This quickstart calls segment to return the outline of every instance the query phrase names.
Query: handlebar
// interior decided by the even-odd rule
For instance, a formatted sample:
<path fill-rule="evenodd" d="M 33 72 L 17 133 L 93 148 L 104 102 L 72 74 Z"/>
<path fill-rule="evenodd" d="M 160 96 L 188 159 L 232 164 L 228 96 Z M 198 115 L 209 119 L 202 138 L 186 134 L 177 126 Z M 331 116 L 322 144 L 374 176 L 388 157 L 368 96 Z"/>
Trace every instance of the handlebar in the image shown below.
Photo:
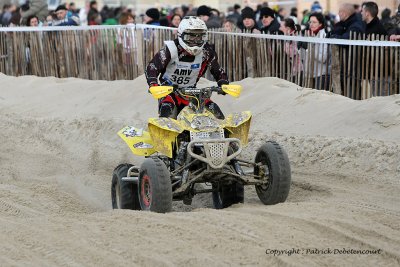
<path fill-rule="evenodd" d="M 210 86 L 212 87 L 196 88 L 177 88 L 177 90 L 181 92 L 183 94 L 200 95 L 198 94 L 205 93 L 210 92 L 210 93 L 214 92 L 221 93 L 223 92 L 222 88 L 217 86 Z"/>

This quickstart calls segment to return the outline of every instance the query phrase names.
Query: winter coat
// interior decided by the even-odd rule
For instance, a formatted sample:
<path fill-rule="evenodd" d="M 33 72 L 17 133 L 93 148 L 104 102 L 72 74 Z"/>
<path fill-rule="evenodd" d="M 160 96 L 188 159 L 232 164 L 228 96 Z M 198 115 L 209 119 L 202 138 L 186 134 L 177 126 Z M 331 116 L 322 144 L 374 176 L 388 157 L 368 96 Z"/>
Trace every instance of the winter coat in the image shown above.
<path fill-rule="evenodd" d="M 334 28 L 330 34 L 330 38 L 343 39 L 350 39 L 350 34 L 353 32 L 358 33 L 364 33 L 365 31 L 365 27 L 364 23 L 360 20 L 356 14 L 352 14 L 346 21 L 341 21 L 335 24 Z"/>
<path fill-rule="evenodd" d="M 327 74 L 327 64 L 328 66 L 328 73 L 330 73 L 330 62 L 329 48 L 328 44 L 323 44 L 315 43 L 313 51 L 309 46 L 307 49 L 301 48 L 300 50 L 301 56 L 303 60 L 306 72 L 311 70 L 311 76 L 315 78 L 315 77 L 319 77 Z M 320 38 L 326 38 L 326 33 L 325 29 L 321 29 L 315 37 Z M 307 68 L 310 64 L 314 64 L 313 70 Z M 311 58 L 311 62 L 309 62 L 309 58 Z"/>
<path fill-rule="evenodd" d="M 261 33 L 268 34 L 284 34 L 278 29 L 280 28 L 280 24 L 276 18 L 271 22 L 271 24 L 270 25 L 265 27 L 261 28 Z"/>
<path fill-rule="evenodd" d="M 376 16 L 370 23 L 366 24 L 366 29 L 365 33 L 368 35 L 372 34 L 387 35 L 387 32 L 383 26 L 378 18 Z"/>

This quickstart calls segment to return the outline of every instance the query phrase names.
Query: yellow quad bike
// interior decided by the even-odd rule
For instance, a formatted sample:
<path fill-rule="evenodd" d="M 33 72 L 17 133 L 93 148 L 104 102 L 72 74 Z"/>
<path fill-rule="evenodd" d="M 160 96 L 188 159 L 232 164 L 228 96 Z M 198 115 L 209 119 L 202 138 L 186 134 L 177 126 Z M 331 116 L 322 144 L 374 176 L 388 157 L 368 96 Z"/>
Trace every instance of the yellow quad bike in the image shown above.
<path fill-rule="evenodd" d="M 203 193 L 212 193 L 213 204 L 215 208 L 222 209 L 244 201 L 244 185 L 254 185 L 259 198 L 264 204 L 269 205 L 284 202 L 290 190 L 291 172 L 288 156 L 282 147 L 274 141 L 265 142 L 257 151 L 254 162 L 238 158 L 243 146 L 247 144 L 251 118 L 251 113 L 247 111 L 231 114 L 222 120 L 216 118 L 206 107 L 206 100 L 210 98 L 213 92 L 224 93 L 238 98 L 242 89 L 240 85 L 224 85 L 221 87 L 191 88 L 175 89 L 180 94 L 189 98 L 189 104 L 178 114 L 177 119 L 169 118 L 149 118 L 148 123 L 148 132 L 128 125 L 117 133 L 126 143 L 134 154 L 146 157 L 140 167 L 130 164 L 122 164 L 115 168 L 112 179 L 111 193 L 113 209 L 122 209 L 147 210 L 163 213 L 171 211 L 173 200 L 182 200 L 184 204 L 190 205 L 195 194 Z M 153 96 L 158 100 L 173 92 L 173 86 L 158 86 L 149 89 Z M 194 186 L 200 183 L 206 186 Z"/>

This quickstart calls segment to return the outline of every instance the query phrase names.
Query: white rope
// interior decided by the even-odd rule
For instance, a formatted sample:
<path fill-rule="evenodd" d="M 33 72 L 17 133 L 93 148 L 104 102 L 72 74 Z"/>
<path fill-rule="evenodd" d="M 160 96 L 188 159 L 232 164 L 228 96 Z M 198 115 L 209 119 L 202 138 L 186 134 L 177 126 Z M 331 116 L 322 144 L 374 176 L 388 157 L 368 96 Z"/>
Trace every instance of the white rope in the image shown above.
<path fill-rule="evenodd" d="M 281 35 L 259 34 L 228 32 L 213 32 L 213 34 L 229 35 L 264 39 L 268 39 L 290 41 L 302 42 L 318 44 L 350 45 L 355 46 L 387 47 L 400 47 L 400 42 L 388 41 L 381 41 L 377 40 L 373 41 L 363 40 L 354 40 L 336 39 L 312 37 L 293 36 Z M 54 31 L 76 31 L 99 30 L 127 28 L 144 29 L 149 28 L 171 30 L 177 30 L 177 28 L 140 24 L 136 24 L 134 25 L 107 25 L 85 26 L 60 26 L 38 27 L 6 27 L 0 28 L 0 32 L 31 32 Z"/>

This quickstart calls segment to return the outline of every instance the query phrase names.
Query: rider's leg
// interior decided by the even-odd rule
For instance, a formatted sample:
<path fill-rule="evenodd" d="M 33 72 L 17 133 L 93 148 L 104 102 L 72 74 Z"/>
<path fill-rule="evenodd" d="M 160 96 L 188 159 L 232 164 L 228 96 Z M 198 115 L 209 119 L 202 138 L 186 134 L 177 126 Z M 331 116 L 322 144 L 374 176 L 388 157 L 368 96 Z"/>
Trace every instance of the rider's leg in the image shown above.
<path fill-rule="evenodd" d="M 165 117 L 176 118 L 177 114 L 177 109 L 174 101 L 171 96 L 168 95 L 160 100 L 159 105 L 159 117 Z"/>
<path fill-rule="evenodd" d="M 221 120 L 225 119 L 225 117 L 220 108 L 216 103 L 210 100 L 206 102 L 206 107 L 210 112 L 214 114 L 214 115 L 217 119 L 221 119 Z"/>

